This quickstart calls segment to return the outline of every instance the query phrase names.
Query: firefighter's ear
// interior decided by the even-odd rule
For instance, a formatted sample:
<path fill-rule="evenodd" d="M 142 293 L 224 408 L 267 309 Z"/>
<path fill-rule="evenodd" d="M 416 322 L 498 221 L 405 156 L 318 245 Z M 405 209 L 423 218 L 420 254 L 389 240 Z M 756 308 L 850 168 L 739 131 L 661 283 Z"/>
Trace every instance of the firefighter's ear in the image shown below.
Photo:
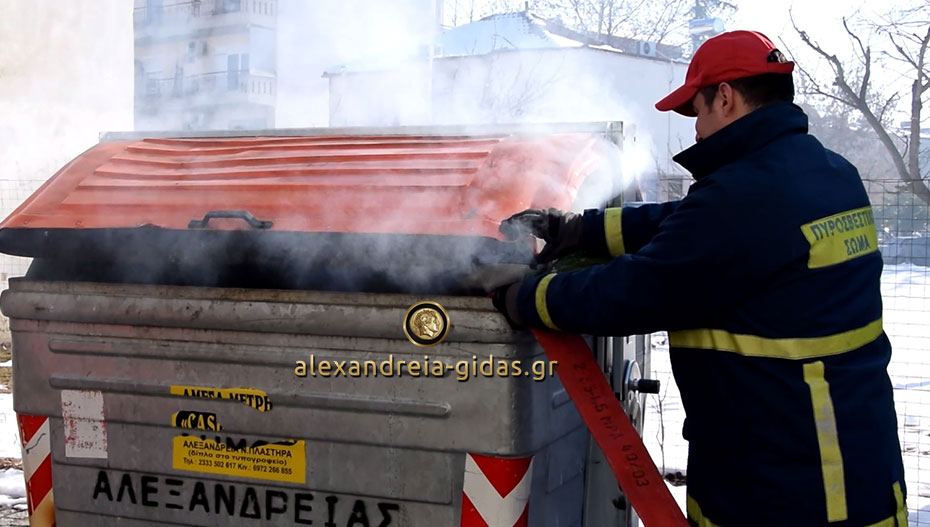
<path fill-rule="evenodd" d="M 719 84 L 717 98 L 725 116 L 727 116 L 734 111 L 734 97 L 736 96 L 736 92 L 731 85 L 725 82 Z"/>
<path fill-rule="evenodd" d="M 729 83 L 723 82 L 718 86 L 717 102 L 720 106 L 721 112 L 724 118 L 731 120 L 735 120 L 743 116 L 752 110 L 741 93 L 733 88 Z"/>

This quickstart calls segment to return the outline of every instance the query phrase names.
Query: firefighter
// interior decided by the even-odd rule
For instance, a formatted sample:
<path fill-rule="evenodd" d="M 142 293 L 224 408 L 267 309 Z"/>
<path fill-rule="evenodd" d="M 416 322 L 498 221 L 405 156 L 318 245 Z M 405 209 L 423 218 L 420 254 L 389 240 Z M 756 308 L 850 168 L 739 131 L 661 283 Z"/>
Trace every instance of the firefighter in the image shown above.
<path fill-rule="evenodd" d="M 610 258 L 607 264 L 529 278 L 495 290 L 493 300 L 514 327 L 535 327 L 591 335 L 622 336 L 668 330 L 672 368 L 686 414 L 683 435 L 689 441 L 687 513 L 691 525 L 728 527 L 747 526 L 906 526 L 905 487 L 891 383 L 886 370 L 892 348 L 882 328 L 880 281 L 882 267 L 872 209 L 857 169 L 808 133 L 808 118 L 793 102 L 793 67 L 766 36 L 756 32 L 733 31 L 708 39 L 693 56 L 683 85 L 655 104 L 657 109 L 696 118 L 697 143 L 674 157 L 695 179 L 685 198 L 668 203 L 570 213 L 554 210 L 527 210 L 502 222 L 502 232 L 525 229 L 548 242 L 543 261 L 577 251 Z"/>

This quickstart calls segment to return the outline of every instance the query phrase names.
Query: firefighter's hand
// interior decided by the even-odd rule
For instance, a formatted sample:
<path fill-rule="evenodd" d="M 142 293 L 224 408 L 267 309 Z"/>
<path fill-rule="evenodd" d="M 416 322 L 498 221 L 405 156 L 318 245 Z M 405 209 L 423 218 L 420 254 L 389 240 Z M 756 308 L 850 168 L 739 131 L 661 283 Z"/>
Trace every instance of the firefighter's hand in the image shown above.
<path fill-rule="evenodd" d="M 551 208 L 549 209 L 528 209 L 522 212 L 515 214 L 502 222 L 499 228 L 507 239 L 514 240 L 524 236 L 531 235 L 546 241 L 546 245 L 536 257 L 537 261 L 544 263 L 579 249 L 582 243 L 582 232 L 583 228 L 582 215 Z"/>
<path fill-rule="evenodd" d="M 512 329 L 516 330 L 527 329 L 518 311 L 517 296 L 523 282 L 517 282 L 497 288 L 492 294 L 492 301 L 495 308 L 502 313 Z"/>

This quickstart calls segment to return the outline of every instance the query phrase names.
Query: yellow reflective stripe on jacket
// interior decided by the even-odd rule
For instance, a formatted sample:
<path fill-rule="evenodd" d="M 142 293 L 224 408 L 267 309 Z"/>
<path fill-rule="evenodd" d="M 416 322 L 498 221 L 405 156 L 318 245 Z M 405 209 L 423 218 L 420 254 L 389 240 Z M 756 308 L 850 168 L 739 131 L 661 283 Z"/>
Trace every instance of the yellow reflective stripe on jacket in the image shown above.
<path fill-rule="evenodd" d="M 896 514 L 875 523 L 863 527 L 907 527 L 907 512 L 900 483 L 896 481 L 893 485 L 893 490 L 896 502 Z M 695 499 L 688 495 L 687 498 L 687 515 L 690 520 L 697 524 L 698 527 L 721 527 L 704 517 L 700 507 Z"/>
<path fill-rule="evenodd" d="M 906 527 L 908 524 L 908 515 L 900 482 L 896 482 L 892 485 L 897 507 L 896 518 L 899 527 Z"/>
<path fill-rule="evenodd" d="M 535 294 L 536 307 L 539 317 L 545 325 L 551 329 L 559 330 L 552 320 L 547 307 L 546 293 L 550 282 L 555 276 L 555 274 L 550 274 L 546 276 L 538 283 Z"/>
<path fill-rule="evenodd" d="M 892 516 L 875 523 L 870 524 L 864 527 L 908 527 L 907 516 L 907 511 L 904 500 L 900 482 L 895 482 L 893 485 L 893 491 L 896 503 L 896 513 Z"/>
<path fill-rule="evenodd" d="M 854 350 L 872 342 L 882 334 L 882 319 L 880 318 L 863 327 L 823 337 L 799 338 L 765 338 L 752 335 L 736 334 L 717 329 L 702 329 L 675 331 L 669 332 L 669 340 L 672 347 L 716 350 L 732 352 L 742 355 L 749 356 L 788 359 L 804 359 L 822 357 L 839 354 Z"/>
<path fill-rule="evenodd" d="M 808 268 L 818 268 L 838 264 L 878 250 L 877 232 L 871 207 L 867 206 L 826 217 L 801 226 L 801 230 L 810 245 Z"/>
<path fill-rule="evenodd" d="M 703 516 L 700 506 L 695 499 L 688 495 L 687 498 L 687 515 L 690 520 L 696 523 L 698 527 L 721 527 L 719 526 Z"/>
<path fill-rule="evenodd" d="M 826 495 L 827 515 L 828 522 L 835 522 L 844 520 L 848 518 L 843 463 L 839 445 L 837 426 L 832 399 L 829 390 L 829 384 L 824 377 L 824 362 L 818 361 L 803 365 L 803 376 L 810 389 L 822 467 L 824 486 Z"/>
<path fill-rule="evenodd" d="M 622 232 L 622 208 L 607 208 L 604 214 L 604 226 L 607 246 L 611 257 L 616 257 L 625 254 L 625 250 Z"/>

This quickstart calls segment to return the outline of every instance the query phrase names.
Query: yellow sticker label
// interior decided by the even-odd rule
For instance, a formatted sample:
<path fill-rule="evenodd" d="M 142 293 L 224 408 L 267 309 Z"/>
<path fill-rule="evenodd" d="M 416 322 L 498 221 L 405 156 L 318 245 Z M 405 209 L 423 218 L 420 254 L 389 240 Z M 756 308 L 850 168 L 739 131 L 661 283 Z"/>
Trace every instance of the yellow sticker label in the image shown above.
<path fill-rule="evenodd" d="M 877 251 L 878 243 L 873 213 L 871 207 L 863 207 L 820 219 L 802 226 L 801 229 L 810 246 L 808 268 L 819 268 L 837 264 Z"/>
<path fill-rule="evenodd" d="M 172 385 L 170 388 L 170 394 L 187 397 L 217 399 L 230 399 L 237 400 L 259 411 L 265 412 L 271 409 L 272 405 L 265 392 L 261 390 L 250 388 L 216 388 Z"/>
<path fill-rule="evenodd" d="M 295 441 L 291 440 L 274 442 L 256 441 L 250 444 L 244 439 L 235 439 L 231 437 L 204 438 L 182 435 L 173 438 L 172 467 L 177 470 L 181 470 L 292 483 L 306 483 L 306 459 L 305 440 Z"/>

